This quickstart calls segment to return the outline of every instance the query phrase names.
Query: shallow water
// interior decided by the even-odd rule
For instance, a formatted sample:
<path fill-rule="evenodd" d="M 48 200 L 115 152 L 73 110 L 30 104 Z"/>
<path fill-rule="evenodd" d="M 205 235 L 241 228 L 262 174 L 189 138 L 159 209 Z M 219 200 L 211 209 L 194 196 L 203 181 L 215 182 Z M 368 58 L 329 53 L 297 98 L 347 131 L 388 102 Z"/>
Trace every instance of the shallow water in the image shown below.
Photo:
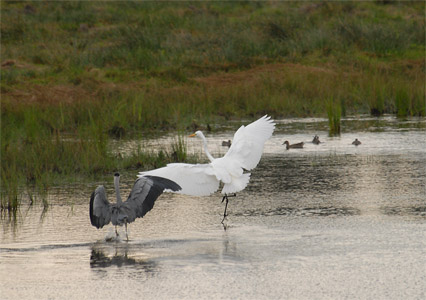
<path fill-rule="evenodd" d="M 274 137 L 268 141 L 260 164 L 252 173 L 250 185 L 235 198 L 230 198 L 226 231 L 220 223 L 224 208 L 219 193 L 208 197 L 192 197 L 165 193 L 158 199 L 153 210 L 129 226 L 130 241 L 105 241 L 107 237 L 114 236 L 112 226 L 98 230 L 90 225 L 88 204 L 90 193 L 100 182 L 89 183 L 53 190 L 49 196 L 50 208 L 45 212 L 39 207 L 22 207 L 14 224 L 4 216 L 0 236 L 0 299 L 96 299 L 100 298 L 135 299 L 316 299 L 320 298 L 395 299 L 424 299 L 426 295 L 426 149 L 425 119 L 400 120 L 387 116 L 383 118 L 354 118 L 345 120 L 342 137 L 327 138 L 325 119 L 299 119 L 279 121 Z M 232 132 L 206 134 L 215 157 L 227 151 L 220 144 L 222 140 L 232 139 Z M 123 174 L 122 193 L 127 195 L 136 174 Z M 284 150 L 283 140 L 306 143 L 304 149 Z M 151 147 L 163 147 L 173 137 L 166 137 L 145 143 Z M 190 151 L 200 152 L 199 141 L 188 140 Z M 135 146 L 134 141 L 121 143 L 123 153 Z M 105 183 L 109 195 L 113 196 L 111 176 Z M 319 146 L 309 142 L 316 133 L 322 142 Z M 363 143 L 357 147 L 350 144 L 356 137 Z"/>

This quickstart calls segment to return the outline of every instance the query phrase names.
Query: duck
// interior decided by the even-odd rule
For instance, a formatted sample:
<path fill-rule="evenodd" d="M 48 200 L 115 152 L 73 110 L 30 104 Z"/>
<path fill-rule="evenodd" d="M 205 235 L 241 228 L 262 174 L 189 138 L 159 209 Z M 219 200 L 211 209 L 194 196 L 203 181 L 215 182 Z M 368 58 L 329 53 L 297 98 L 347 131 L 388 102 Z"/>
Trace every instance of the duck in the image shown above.
<path fill-rule="evenodd" d="M 298 149 L 303 148 L 304 142 L 296 143 L 297 144 L 293 144 L 289 145 L 291 144 L 287 141 L 286 141 L 282 144 L 284 145 L 285 143 L 286 147 L 287 150 L 292 149 Z"/>
<path fill-rule="evenodd" d="M 357 146 L 361 144 L 361 143 L 357 138 L 351 143 L 356 146 Z"/>
<path fill-rule="evenodd" d="M 315 135 L 312 141 L 312 143 L 317 145 L 321 143 L 319 139 L 319 136 Z"/>
<path fill-rule="evenodd" d="M 231 144 L 231 140 L 227 140 L 229 141 L 222 141 L 222 146 L 225 146 L 230 147 L 232 143 Z"/>

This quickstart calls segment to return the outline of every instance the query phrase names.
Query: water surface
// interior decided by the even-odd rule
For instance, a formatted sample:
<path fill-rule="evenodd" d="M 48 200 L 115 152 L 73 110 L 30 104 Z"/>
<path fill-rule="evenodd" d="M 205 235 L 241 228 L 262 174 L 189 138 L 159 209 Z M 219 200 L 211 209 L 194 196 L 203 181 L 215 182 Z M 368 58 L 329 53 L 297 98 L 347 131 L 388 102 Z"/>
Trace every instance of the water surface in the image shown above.
<path fill-rule="evenodd" d="M 50 208 L 46 211 L 37 206 L 29 208 L 24 205 L 19 212 L 16 223 L 3 216 L 0 237 L 0 299 L 137 299 L 317 299 L 321 298 L 392 299 L 424 299 L 426 295 L 426 151 L 424 119 L 400 120 L 387 116 L 383 118 L 349 118 L 345 120 L 341 137 L 328 137 L 324 119 L 279 120 L 275 135 L 267 142 L 263 158 L 252 174 L 249 186 L 235 198 L 230 198 L 226 231 L 220 223 L 224 208 L 219 193 L 208 197 L 193 197 L 163 193 L 150 213 L 129 226 L 130 241 L 106 241 L 113 233 L 112 225 L 99 230 L 90 225 L 88 203 L 90 194 L 98 184 L 105 184 L 109 195 L 113 195 L 112 176 L 105 182 L 91 182 L 69 187 L 58 187 L 49 194 Z M 227 150 L 220 145 L 222 140 L 231 139 L 234 130 L 207 135 L 211 151 L 216 156 L 224 154 Z M 174 137 L 167 135 L 161 139 L 145 141 L 144 145 L 156 148 L 164 147 Z M 128 194 L 136 174 L 123 173 L 122 194 Z M 306 143 L 305 148 L 287 151 L 282 144 L 284 140 Z M 120 150 L 124 153 L 137 145 L 137 141 L 122 141 Z M 190 151 L 198 153 L 201 148 L 198 141 L 188 140 Z M 322 142 L 319 146 L 309 143 L 316 133 Z M 357 148 L 351 144 L 356 137 L 363 142 Z"/>

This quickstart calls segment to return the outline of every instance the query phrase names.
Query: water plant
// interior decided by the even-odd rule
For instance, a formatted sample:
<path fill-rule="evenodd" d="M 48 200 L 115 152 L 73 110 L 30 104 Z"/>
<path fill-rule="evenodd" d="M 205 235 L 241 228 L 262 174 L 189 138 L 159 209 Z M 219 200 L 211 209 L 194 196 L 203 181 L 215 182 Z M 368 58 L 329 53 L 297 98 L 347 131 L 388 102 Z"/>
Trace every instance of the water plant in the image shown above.
<path fill-rule="evenodd" d="M 187 145 L 185 141 L 183 133 L 179 133 L 177 137 L 170 147 L 172 147 L 171 152 L 172 150 L 171 155 L 172 155 L 173 161 L 179 162 L 183 162 L 187 160 Z"/>
<path fill-rule="evenodd" d="M 329 135 L 332 136 L 340 135 L 341 129 L 341 107 L 340 103 L 338 103 L 331 98 L 327 100 L 327 102 L 326 106 L 329 125 Z"/>
<path fill-rule="evenodd" d="M 409 115 L 411 111 L 410 108 L 411 105 L 409 97 L 407 91 L 403 89 L 398 89 L 395 94 L 395 101 L 396 113 L 398 117 L 405 117 Z"/>
<path fill-rule="evenodd" d="M 19 205 L 22 199 L 22 192 L 27 190 L 29 195 L 36 194 L 46 208 L 50 204 L 45 200 L 50 186 L 61 182 L 62 179 L 78 175 L 88 177 L 124 169 L 134 169 L 138 171 L 149 168 L 158 168 L 169 162 L 184 161 L 188 158 L 183 138 L 179 137 L 177 142 L 172 145 L 172 151 L 164 150 L 157 153 L 153 152 L 148 149 L 143 150 L 139 147 L 127 155 L 117 155 L 111 151 L 106 130 L 92 122 L 78 128 L 78 133 L 74 135 L 69 135 L 61 133 L 56 130 L 43 130 L 43 113 L 36 118 L 37 113 L 28 109 L 23 127 L 21 123 L 14 123 L 6 113 L 2 119 L 2 131 L 6 134 L 2 134 L 1 153 L 1 210 L 15 210 Z M 31 201 L 36 200 L 32 196 Z"/>

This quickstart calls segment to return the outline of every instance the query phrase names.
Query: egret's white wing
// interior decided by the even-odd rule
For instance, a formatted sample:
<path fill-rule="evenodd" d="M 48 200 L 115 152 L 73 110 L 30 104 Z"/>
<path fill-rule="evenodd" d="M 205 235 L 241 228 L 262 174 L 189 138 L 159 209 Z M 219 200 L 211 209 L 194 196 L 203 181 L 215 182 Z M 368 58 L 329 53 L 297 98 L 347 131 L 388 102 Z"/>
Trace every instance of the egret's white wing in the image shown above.
<path fill-rule="evenodd" d="M 225 162 L 239 165 L 239 167 L 250 170 L 256 167 L 260 160 L 263 150 L 265 142 L 271 137 L 275 127 L 275 122 L 268 116 L 266 115 L 256 121 L 246 126 L 241 126 L 234 135 L 231 147 L 222 159 Z"/>
<path fill-rule="evenodd" d="M 139 173 L 138 177 L 142 177 L 147 175 L 163 177 L 176 182 L 182 189 L 176 193 L 198 196 L 206 196 L 211 194 L 218 190 L 219 186 L 219 181 L 216 177 L 210 164 L 195 164 L 175 163 L 166 165 L 168 166 L 161 168 Z"/>

